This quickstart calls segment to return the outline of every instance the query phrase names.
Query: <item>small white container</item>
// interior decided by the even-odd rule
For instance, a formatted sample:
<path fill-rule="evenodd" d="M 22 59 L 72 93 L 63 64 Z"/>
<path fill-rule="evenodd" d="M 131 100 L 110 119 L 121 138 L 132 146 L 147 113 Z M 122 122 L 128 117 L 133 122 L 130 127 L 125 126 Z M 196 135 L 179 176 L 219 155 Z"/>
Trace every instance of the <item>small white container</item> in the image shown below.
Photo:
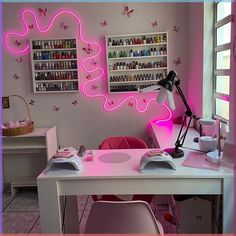
<path fill-rule="evenodd" d="M 199 148 L 201 151 L 208 152 L 213 151 L 217 149 L 217 138 L 214 138 L 210 136 L 203 136 L 199 137 Z"/>

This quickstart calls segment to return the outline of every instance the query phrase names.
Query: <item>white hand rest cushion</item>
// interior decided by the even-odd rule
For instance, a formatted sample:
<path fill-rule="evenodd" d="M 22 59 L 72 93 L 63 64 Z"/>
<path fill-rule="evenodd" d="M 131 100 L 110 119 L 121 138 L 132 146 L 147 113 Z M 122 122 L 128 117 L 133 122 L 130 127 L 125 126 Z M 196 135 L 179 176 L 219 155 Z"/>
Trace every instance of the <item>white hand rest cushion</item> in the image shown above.
<path fill-rule="evenodd" d="M 176 170 L 176 168 L 171 156 L 167 153 L 165 151 L 159 150 L 153 150 L 146 153 L 141 157 L 140 162 L 140 171 L 148 170 L 167 169 L 172 169 Z"/>

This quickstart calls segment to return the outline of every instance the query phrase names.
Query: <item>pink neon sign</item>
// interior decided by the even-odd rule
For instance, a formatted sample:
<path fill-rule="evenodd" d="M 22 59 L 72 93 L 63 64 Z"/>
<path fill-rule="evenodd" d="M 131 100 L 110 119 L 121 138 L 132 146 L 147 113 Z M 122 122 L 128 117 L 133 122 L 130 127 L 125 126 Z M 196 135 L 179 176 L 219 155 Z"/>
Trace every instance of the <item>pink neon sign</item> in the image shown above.
<path fill-rule="evenodd" d="M 25 43 L 23 47 L 19 48 L 13 47 L 10 42 L 11 42 L 11 38 L 25 38 L 29 32 L 29 28 L 27 20 L 27 15 L 32 16 L 35 22 L 36 29 L 41 33 L 47 33 L 53 26 L 57 18 L 62 15 L 67 15 L 75 19 L 75 21 L 78 25 L 79 33 L 79 37 L 82 42 L 87 45 L 92 45 L 97 49 L 95 53 L 90 55 L 87 57 L 82 59 L 81 67 L 86 73 L 93 74 L 97 74 L 96 76 L 92 76 L 92 79 L 89 80 L 82 83 L 81 88 L 82 92 L 88 97 L 93 98 L 102 98 L 104 101 L 103 108 L 107 111 L 113 111 L 118 108 L 122 106 L 124 103 L 133 101 L 135 107 L 137 111 L 142 113 L 146 111 L 151 102 L 155 101 L 156 94 L 145 94 L 145 102 L 141 102 L 141 94 L 133 95 L 120 95 L 120 99 L 116 99 L 116 104 L 113 102 L 111 107 L 110 103 L 112 95 L 100 92 L 95 92 L 95 93 L 91 91 L 91 86 L 94 83 L 99 81 L 99 79 L 103 79 L 104 73 L 104 69 L 99 66 L 95 66 L 95 68 L 89 68 L 89 61 L 95 60 L 101 52 L 101 47 L 99 43 L 90 41 L 85 38 L 82 29 L 82 24 L 80 19 L 73 11 L 69 10 L 61 10 L 56 13 L 51 19 L 46 27 L 39 26 L 39 20 L 35 11 L 36 10 L 28 9 L 22 11 L 21 15 L 21 19 L 23 23 L 24 28 L 22 33 L 14 32 L 8 32 L 5 36 L 5 44 L 8 50 L 15 54 L 19 54 L 28 53 L 30 47 L 28 42 Z M 161 121 L 165 121 L 170 120 L 172 115 L 170 110 L 165 104 L 164 106 L 167 110 L 169 114 L 167 118 Z"/>

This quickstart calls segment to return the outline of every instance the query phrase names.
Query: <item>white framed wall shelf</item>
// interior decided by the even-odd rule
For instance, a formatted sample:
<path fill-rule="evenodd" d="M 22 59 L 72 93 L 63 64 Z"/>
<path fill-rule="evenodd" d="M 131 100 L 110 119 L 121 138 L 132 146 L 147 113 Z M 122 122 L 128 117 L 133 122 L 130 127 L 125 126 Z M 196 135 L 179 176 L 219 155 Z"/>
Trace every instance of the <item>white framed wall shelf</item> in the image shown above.
<path fill-rule="evenodd" d="M 168 69 L 168 32 L 155 32 L 153 33 L 134 34 L 124 35 L 110 35 L 106 36 L 106 53 L 107 63 L 108 85 L 108 89 L 109 93 L 114 93 L 137 92 L 141 89 L 156 84 L 156 82 L 166 77 Z"/>
<path fill-rule="evenodd" d="M 38 39 L 30 40 L 31 59 L 33 82 L 33 89 L 34 93 L 47 93 L 78 92 L 79 88 L 78 75 L 77 51 L 78 43 L 76 38 L 64 39 Z"/>

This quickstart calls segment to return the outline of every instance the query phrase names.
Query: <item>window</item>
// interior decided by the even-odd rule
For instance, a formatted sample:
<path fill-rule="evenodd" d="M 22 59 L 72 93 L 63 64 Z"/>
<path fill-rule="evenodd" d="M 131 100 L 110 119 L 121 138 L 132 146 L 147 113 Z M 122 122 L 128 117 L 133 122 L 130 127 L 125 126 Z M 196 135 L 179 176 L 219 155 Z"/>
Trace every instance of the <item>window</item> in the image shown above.
<path fill-rule="evenodd" d="M 226 121 L 230 120 L 229 119 L 230 107 L 229 103 L 230 101 L 230 86 L 232 74 L 232 33 L 231 35 L 232 29 L 232 18 L 233 20 L 232 11 L 232 2 L 219 1 L 219 2 L 215 4 L 215 21 L 214 26 L 215 30 L 214 51 L 214 112 L 214 116 L 221 118 Z"/>

